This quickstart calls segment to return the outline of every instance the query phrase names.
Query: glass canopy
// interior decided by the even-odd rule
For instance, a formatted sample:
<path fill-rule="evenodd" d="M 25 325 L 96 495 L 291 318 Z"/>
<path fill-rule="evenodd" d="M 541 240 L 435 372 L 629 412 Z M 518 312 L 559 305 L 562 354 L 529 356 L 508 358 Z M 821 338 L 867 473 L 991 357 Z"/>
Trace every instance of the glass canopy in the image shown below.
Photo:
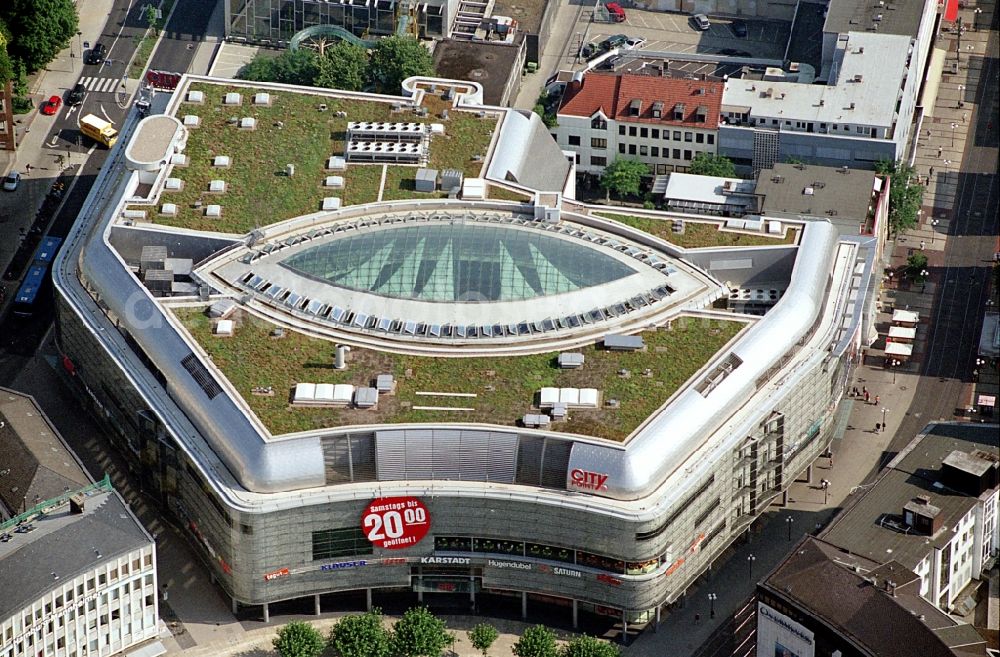
<path fill-rule="evenodd" d="M 611 282 L 637 273 L 632 267 L 584 242 L 571 241 L 536 231 L 500 225 L 448 224 L 423 224 L 415 226 L 399 226 L 352 234 L 303 251 L 285 259 L 279 264 L 303 275 L 341 287 L 391 297 L 428 301 L 469 302 L 522 300 L 564 293 Z"/>

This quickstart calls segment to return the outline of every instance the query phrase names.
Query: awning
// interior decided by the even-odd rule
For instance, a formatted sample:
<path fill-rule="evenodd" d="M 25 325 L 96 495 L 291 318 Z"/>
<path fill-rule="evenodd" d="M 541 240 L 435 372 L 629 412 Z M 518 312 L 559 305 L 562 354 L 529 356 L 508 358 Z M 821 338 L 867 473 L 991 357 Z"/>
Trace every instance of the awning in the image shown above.
<path fill-rule="evenodd" d="M 933 117 L 934 113 L 934 107 L 939 89 L 942 74 L 946 59 L 946 50 L 935 47 L 932 52 L 924 85 L 919 104 L 924 110 L 924 116 L 929 117 Z"/>
<path fill-rule="evenodd" d="M 889 328 L 888 337 L 894 341 L 915 340 L 916 328 L 910 327 L 893 326 Z"/>
<path fill-rule="evenodd" d="M 869 331 L 867 345 L 869 347 L 877 341 L 879 337 L 879 334 L 877 330 L 874 325 L 869 326 Z"/>
<path fill-rule="evenodd" d="M 992 395 L 988 395 L 980 394 L 977 399 L 977 406 L 996 407 L 996 396 Z"/>
<path fill-rule="evenodd" d="M 959 5 L 958 0 L 945 0 L 944 20 L 954 22 L 957 20 L 958 16 Z"/>
<path fill-rule="evenodd" d="M 886 356 L 907 357 L 912 356 L 913 346 L 909 344 L 895 342 L 891 342 L 886 345 L 885 352 Z"/>
<path fill-rule="evenodd" d="M 898 309 L 893 312 L 892 321 L 894 323 L 905 323 L 916 324 L 919 320 L 919 313 L 907 310 Z"/>

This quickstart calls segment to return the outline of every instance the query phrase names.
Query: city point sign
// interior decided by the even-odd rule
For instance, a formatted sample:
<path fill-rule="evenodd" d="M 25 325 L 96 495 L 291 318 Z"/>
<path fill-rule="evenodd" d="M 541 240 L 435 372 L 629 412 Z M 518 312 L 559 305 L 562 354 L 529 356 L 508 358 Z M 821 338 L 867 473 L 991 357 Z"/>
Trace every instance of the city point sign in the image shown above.
<path fill-rule="evenodd" d="M 607 490 L 606 482 L 610 475 L 584 470 L 578 468 L 572 470 L 570 474 L 571 484 L 573 487 L 589 490 Z"/>

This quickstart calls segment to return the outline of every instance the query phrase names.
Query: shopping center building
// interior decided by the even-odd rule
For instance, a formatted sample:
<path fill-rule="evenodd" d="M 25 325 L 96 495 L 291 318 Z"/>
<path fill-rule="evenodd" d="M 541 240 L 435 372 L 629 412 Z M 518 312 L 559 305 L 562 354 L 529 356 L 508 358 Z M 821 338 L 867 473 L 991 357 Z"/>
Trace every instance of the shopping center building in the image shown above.
<path fill-rule="evenodd" d="M 146 488 L 187 531 L 234 607 L 289 601 L 340 591 L 363 591 L 368 601 L 404 591 L 418 596 L 503 597 L 519 601 L 525 616 L 542 604 L 616 616 L 628 623 L 653 620 L 693 582 L 825 450 L 843 420 L 838 405 L 859 353 L 879 230 L 860 235 L 817 217 L 746 217 L 736 220 L 589 205 L 574 200 L 574 167 L 536 115 L 481 105 L 479 85 L 427 79 L 406 81 L 403 98 L 186 77 L 174 94 L 157 94 L 148 117 L 130 114 L 55 267 L 59 341 L 67 374 L 98 417 L 106 422 Z"/>

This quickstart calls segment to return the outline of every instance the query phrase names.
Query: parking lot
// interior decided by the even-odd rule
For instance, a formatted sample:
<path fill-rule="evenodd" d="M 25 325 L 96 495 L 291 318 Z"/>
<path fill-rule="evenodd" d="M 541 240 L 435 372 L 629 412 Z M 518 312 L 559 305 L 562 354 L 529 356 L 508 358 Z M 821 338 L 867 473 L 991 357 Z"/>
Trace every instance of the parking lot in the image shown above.
<path fill-rule="evenodd" d="M 790 32 L 791 24 L 786 21 L 751 19 L 742 19 L 748 29 L 745 39 L 735 36 L 729 19 L 716 19 L 710 17 L 711 25 L 708 30 L 700 31 L 693 27 L 688 14 L 660 12 L 626 8 L 626 21 L 618 23 L 591 22 L 591 11 L 582 12 L 573 37 L 570 41 L 570 56 L 575 55 L 584 43 L 599 43 L 613 34 L 623 34 L 633 38 L 641 37 L 646 40 L 639 50 L 693 54 L 719 54 L 723 51 L 744 51 L 754 58 L 783 59 Z"/>

